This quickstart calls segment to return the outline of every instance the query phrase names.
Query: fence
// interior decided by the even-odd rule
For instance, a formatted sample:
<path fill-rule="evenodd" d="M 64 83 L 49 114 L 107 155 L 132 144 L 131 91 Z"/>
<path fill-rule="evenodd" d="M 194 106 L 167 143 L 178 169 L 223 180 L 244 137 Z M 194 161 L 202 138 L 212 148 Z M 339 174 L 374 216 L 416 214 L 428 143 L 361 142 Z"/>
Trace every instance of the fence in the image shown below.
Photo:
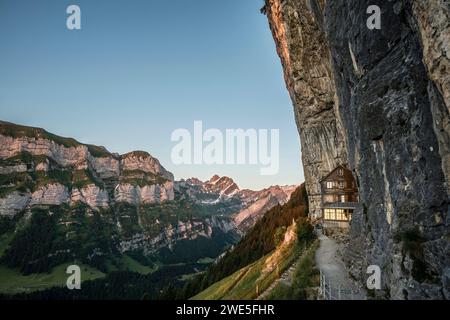
<path fill-rule="evenodd" d="M 335 285 L 326 277 L 324 273 L 320 269 L 320 280 L 319 295 L 321 299 L 326 300 L 354 300 L 358 299 L 357 296 L 357 292 L 351 289 L 341 287 L 341 285 Z"/>
<path fill-rule="evenodd" d="M 323 203 L 322 207 L 325 208 L 339 208 L 350 209 L 354 209 L 357 207 L 358 203 L 356 202 L 325 202 L 327 203 Z"/>

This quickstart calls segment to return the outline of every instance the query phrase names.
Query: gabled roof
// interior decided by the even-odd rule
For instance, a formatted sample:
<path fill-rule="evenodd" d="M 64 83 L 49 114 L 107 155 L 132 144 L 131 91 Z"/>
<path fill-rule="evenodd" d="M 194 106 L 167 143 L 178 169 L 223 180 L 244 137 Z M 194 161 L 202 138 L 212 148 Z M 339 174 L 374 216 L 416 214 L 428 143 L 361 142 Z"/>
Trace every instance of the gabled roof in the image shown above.
<path fill-rule="evenodd" d="M 324 177 L 319 181 L 319 183 L 323 182 L 325 180 L 337 170 L 341 168 L 344 169 L 344 172 L 348 172 L 353 176 L 350 170 L 348 169 L 343 165 L 338 165 L 336 168 L 331 171 Z"/>

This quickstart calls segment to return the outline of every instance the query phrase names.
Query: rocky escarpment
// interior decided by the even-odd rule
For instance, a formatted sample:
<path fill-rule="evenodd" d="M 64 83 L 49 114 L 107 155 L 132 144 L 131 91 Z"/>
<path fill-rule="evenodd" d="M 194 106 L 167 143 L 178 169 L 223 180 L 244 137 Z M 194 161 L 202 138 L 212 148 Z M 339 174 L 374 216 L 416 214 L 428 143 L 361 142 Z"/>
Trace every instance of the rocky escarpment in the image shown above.
<path fill-rule="evenodd" d="M 101 267 L 118 252 L 124 252 L 128 243 L 140 235 L 147 241 L 141 247 L 146 252 L 156 252 L 163 247 L 172 245 L 180 239 L 194 239 L 204 235 L 211 237 L 205 230 L 222 227 L 225 233 L 229 231 L 229 227 L 200 218 L 194 221 L 196 228 L 189 228 L 189 219 L 177 213 L 184 210 L 189 213 L 187 206 L 175 202 L 174 177 L 153 157 L 145 152 L 137 151 L 122 155 L 113 154 L 101 147 L 82 144 L 73 139 L 60 137 L 41 129 L 0 122 L 0 229 L 2 233 L 11 234 L 11 248 L 6 250 L 5 263 L 11 266 L 20 267 L 29 272 L 42 271 L 41 263 L 49 267 L 56 263 L 75 257 L 91 264 L 103 257 Z M 15 246 L 25 241 L 33 241 L 31 234 L 37 236 L 39 232 L 32 232 L 40 225 L 33 222 L 38 216 L 47 221 L 42 226 L 54 228 L 46 241 L 35 240 L 33 245 L 40 245 L 50 251 L 39 249 L 41 255 L 30 262 L 23 247 L 18 250 Z M 195 210 L 190 209 L 191 217 L 195 219 Z M 167 204 L 168 216 L 162 216 Z M 169 217 L 169 212 L 175 212 L 173 217 Z M 134 251 L 137 246 L 127 246 Z M 21 259 L 13 260 L 22 255 Z"/>
<path fill-rule="evenodd" d="M 175 182 L 173 175 L 162 167 L 158 160 L 145 152 L 135 151 L 123 155 L 113 154 L 101 147 L 82 144 L 73 139 L 56 136 L 42 129 L 0 122 L 0 237 L 7 240 L 5 253 L 0 262 L 28 273 L 46 271 L 59 263 L 76 259 L 104 270 L 111 264 L 120 268 L 122 255 L 132 255 L 145 263 L 156 260 L 162 263 L 196 263 L 198 259 L 218 256 L 229 246 L 236 242 L 245 230 L 244 225 L 250 227 L 269 209 L 288 200 L 295 187 L 271 187 L 262 191 L 241 190 L 231 178 L 215 176 L 204 182 L 194 178 Z M 47 231 L 41 232 L 41 227 Z"/>
<path fill-rule="evenodd" d="M 277 50 L 282 62 L 286 82 L 291 98 L 295 105 L 294 112 L 301 140 L 302 156 L 306 187 L 309 195 L 309 206 L 311 214 L 320 216 L 320 186 L 319 181 L 332 170 L 338 166 L 347 162 L 347 154 L 344 142 L 344 134 L 335 112 L 336 98 L 336 92 L 331 63 L 330 52 L 326 42 L 323 18 L 319 18 L 322 3 L 303 1 L 284 2 L 280 0 L 269 0 L 263 10 L 268 16 L 272 32 L 277 45 Z"/>
<path fill-rule="evenodd" d="M 302 144 L 302 154 L 307 188 L 310 195 L 310 209 L 313 214 L 321 211 L 317 194 L 320 179 L 338 164 L 346 163 L 353 172 L 358 183 L 362 209 L 354 214 L 351 226 L 351 240 L 347 254 L 347 263 L 352 274 L 365 283 L 367 265 L 379 265 L 382 271 L 382 289 L 375 292 L 376 296 L 398 299 L 450 298 L 449 223 L 449 56 L 449 3 L 442 0 L 425 1 L 297 0 L 267 0 L 263 10 L 267 15 L 283 66 L 287 86 L 292 99 Z M 381 10 L 381 29 L 368 29 L 367 24 L 369 5 L 378 5 Z"/>
<path fill-rule="evenodd" d="M 55 136 L 41 129 L 27 127 L 1 122 L 0 127 L 0 156 L 2 160 L 0 171 L 5 180 L 10 180 L 8 184 L 2 183 L 3 202 L 10 204 L 0 207 L 0 215 L 13 215 L 24 209 L 26 205 L 59 205 L 65 203 L 73 205 L 79 202 L 89 205 L 92 209 L 106 208 L 118 202 L 123 202 L 136 205 L 158 203 L 174 199 L 173 180 L 173 175 L 162 167 L 159 161 L 145 152 L 133 152 L 120 156 L 109 153 L 104 148 L 82 144 L 72 139 Z"/>
<path fill-rule="evenodd" d="M 423 0 L 413 2 L 412 9 L 417 24 L 415 26 L 419 34 L 423 50 L 423 60 L 427 68 L 428 74 L 432 82 L 429 82 L 428 91 L 431 101 L 431 108 L 433 116 L 433 127 L 437 137 L 439 146 L 439 153 L 442 158 L 442 167 L 446 178 L 447 186 L 447 191 L 450 195 L 450 119 L 449 117 L 450 109 L 450 16 L 449 3 L 443 0 L 428 1 Z"/>
<path fill-rule="evenodd" d="M 274 207 L 279 205 L 283 205 L 288 202 L 291 197 L 292 193 L 296 190 L 297 186 L 274 186 L 263 190 L 256 195 L 252 194 L 253 195 L 246 194 L 248 198 L 247 198 L 246 206 L 234 217 L 234 221 L 240 231 L 244 233 L 254 226 L 257 221 L 268 211 Z"/>
<path fill-rule="evenodd" d="M 194 178 L 174 182 L 175 202 L 163 204 L 157 210 L 158 214 L 156 219 L 148 220 L 148 212 L 144 204 L 140 209 L 136 221 L 137 225 L 142 225 L 144 231 L 133 234 L 127 240 L 120 243 L 120 250 L 124 252 L 141 249 L 147 254 L 166 248 L 176 249 L 180 242 L 209 239 L 213 241 L 217 238 L 231 238 L 228 243 L 233 243 L 243 235 L 250 228 L 269 210 L 278 205 L 282 205 L 288 201 L 295 190 L 296 186 L 274 186 L 258 191 L 245 189 L 241 190 L 235 182 L 230 177 L 214 175 L 211 179 L 204 181 Z M 168 218 L 170 219 L 170 223 L 164 222 Z M 128 215 L 126 209 L 124 214 Z M 156 233 L 151 230 L 158 230 Z"/>
<path fill-rule="evenodd" d="M 150 235 L 146 233 L 136 233 L 130 238 L 120 242 L 119 249 L 122 253 L 132 252 L 136 250 L 142 250 L 145 255 L 149 255 L 163 248 L 173 249 L 179 241 L 193 241 L 200 238 L 207 239 L 212 239 L 218 231 L 224 234 L 235 232 L 235 226 L 231 220 L 214 217 L 204 219 L 193 219 L 186 221 L 178 221 L 178 223 L 174 225 L 169 225 L 165 228 L 161 229 L 160 232 L 155 235 Z"/>
<path fill-rule="evenodd" d="M 181 190 L 198 203 L 205 205 L 214 205 L 222 204 L 226 211 L 233 212 L 232 217 L 232 224 L 236 230 L 243 234 L 248 230 L 269 210 L 276 206 L 285 204 L 290 198 L 293 192 L 296 190 L 297 186 L 274 186 L 261 190 L 257 191 L 246 189 L 240 189 L 236 183 L 231 178 L 215 175 L 205 182 L 195 178 L 191 178 L 184 181 L 176 182 L 176 190 Z M 225 212 L 219 209 L 217 213 L 223 215 Z"/>

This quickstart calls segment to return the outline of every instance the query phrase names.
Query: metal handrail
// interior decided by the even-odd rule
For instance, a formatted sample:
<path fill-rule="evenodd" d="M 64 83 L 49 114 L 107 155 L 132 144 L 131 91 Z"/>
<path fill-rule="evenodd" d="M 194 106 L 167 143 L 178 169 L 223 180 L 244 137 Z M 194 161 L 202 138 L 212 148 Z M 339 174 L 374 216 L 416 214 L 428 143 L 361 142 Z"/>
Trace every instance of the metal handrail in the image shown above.
<path fill-rule="evenodd" d="M 357 292 L 351 289 L 343 288 L 339 285 L 334 288 L 330 280 L 328 280 L 324 273 L 320 269 L 320 280 L 319 293 L 320 297 L 324 300 L 343 300 L 342 297 L 343 294 L 346 294 L 348 300 L 353 300 L 357 298 Z"/>
<path fill-rule="evenodd" d="M 337 207 L 338 208 L 351 208 L 355 209 L 358 204 L 358 202 L 327 202 L 329 203 L 324 203 L 322 206 L 325 208 Z"/>

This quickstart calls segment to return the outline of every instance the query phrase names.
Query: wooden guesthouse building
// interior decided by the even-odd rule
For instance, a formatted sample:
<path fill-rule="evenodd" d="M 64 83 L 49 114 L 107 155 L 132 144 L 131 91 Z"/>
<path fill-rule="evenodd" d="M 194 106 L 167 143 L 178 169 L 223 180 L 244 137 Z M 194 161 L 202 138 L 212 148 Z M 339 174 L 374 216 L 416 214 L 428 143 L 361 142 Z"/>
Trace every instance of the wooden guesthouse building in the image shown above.
<path fill-rule="evenodd" d="M 332 171 L 320 181 L 321 187 L 321 202 L 323 226 L 326 229 L 348 229 L 350 220 L 359 200 L 358 189 L 354 178 L 352 172 L 342 165 L 340 165 Z"/>

